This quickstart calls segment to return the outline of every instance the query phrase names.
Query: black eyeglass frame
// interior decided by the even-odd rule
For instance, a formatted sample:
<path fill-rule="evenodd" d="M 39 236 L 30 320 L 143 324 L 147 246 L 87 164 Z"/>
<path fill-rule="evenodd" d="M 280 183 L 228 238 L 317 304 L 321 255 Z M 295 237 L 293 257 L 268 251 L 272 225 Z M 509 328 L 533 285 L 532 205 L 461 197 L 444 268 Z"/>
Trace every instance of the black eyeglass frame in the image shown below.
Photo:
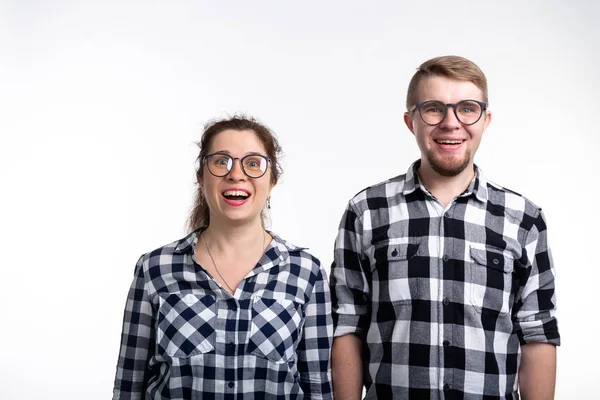
<path fill-rule="evenodd" d="M 448 103 L 446 104 L 438 100 L 427 100 L 416 104 L 411 107 L 407 112 L 412 113 L 416 108 L 419 112 L 419 115 L 422 121 L 426 124 L 430 126 L 434 126 L 438 125 L 443 122 L 447 115 L 449 107 L 452 107 L 455 116 L 460 123 L 467 126 L 473 125 L 477 123 L 481 118 L 484 113 L 487 109 L 487 104 L 483 102 L 477 100 L 471 99 L 466 99 L 460 101 L 456 103 Z M 470 123 L 464 123 L 459 117 L 457 111 L 457 106 L 465 102 L 475 102 L 481 107 L 481 111 L 479 116 L 474 122 Z M 442 118 L 438 123 L 433 124 L 426 122 L 421 113 L 421 110 L 424 105 L 431 102 L 435 102 L 445 107 L 444 114 Z"/>
<path fill-rule="evenodd" d="M 268 157 L 261 154 L 255 153 L 249 154 L 243 157 L 233 157 L 229 154 L 217 152 L 204 156 L 202 162 L 202 167 L 206 162 L 207 169 L 213 176 L 218 177 L 224 177 L 228 175 L 233 169 L 236 160 L 240 160 L 240 166 L 245 175 L 250 178 L 255 179 L 260 178 L 265 175 L 268 170 L 269 163 L 272 163 L 272 160 Z M 252 176 L 248 174 L 244 167 L 244 160 L 249 157 L 261 157 L 267 161 L 267 166 L 261 175 L 257 176 Z M 217 155 L 227 157 L 232 160 L 231 167 L 225 174 L 221 175 L 216 174 L 211 170 L 209 165 L 207 161 L 212 157 Z"/>

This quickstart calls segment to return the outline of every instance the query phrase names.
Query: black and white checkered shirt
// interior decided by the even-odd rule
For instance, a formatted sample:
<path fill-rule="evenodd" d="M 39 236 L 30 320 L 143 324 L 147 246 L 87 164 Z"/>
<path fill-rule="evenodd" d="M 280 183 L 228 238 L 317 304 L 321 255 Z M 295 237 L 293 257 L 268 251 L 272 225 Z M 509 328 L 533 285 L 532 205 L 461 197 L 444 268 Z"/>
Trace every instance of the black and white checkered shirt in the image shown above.
<path fill-rule="evenodd" d="M 419 181 L 416 172 L 420 162 L 416 161 L 405 174 L 368 188 L 357 194 L 349 203 L 341 222 L 331 274 L 332 298 L 336 337 L 351 333 L 357 334 L 365 339 L 364 369 L 367 399 L 517 399 L 518 373 L 521 345 L 533 342 L 544 342 L 558 345 L 560 341 L 555 314 L 554 270 L 547 242 L 546 226 L 541 209 L 522 196 L 485 180 L 477 166 L 476 176 L 466 191 L 445 207 L 431 195 Z"/>
<path fill-rule="evenodd" d="M 294 246 L 276 236 L 257 265 L 244 279 L 232 297 L 193 259 L 198 230 L 184 238 L 142 256 L 136 265 L 135 274 L 126 305 L 121 345 L 112 399 L 332 399 L 329 358 L 333 331 L 330 296 L 325 274 L 318 260 L 303 249 Z"/>

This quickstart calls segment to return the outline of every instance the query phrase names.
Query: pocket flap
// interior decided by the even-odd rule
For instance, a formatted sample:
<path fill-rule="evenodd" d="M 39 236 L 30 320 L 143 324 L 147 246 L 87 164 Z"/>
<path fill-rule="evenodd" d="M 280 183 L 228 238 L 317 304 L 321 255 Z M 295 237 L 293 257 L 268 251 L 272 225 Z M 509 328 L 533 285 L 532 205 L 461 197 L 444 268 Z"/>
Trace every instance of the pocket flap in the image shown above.
<path fill-rule="evenodd" d="M 484 249 L 478 249 L 471 247 L 470 250 L 470 254 L 472 258 L 476 263 L 486 267 L 507 273 L 513 272 L 514 266 L 514 259 L 503 252 L 502 250 L 494 248 L 487 247 Z"/>
<path fill-rule="evenodd" d="M 419 252 L 420 243 L 398 243 L 394 241 L 389 240 L 375 244 L 374 255 L 376 262 L 394 261 L 401 260 L 408 260 L 414 257 Z"/>

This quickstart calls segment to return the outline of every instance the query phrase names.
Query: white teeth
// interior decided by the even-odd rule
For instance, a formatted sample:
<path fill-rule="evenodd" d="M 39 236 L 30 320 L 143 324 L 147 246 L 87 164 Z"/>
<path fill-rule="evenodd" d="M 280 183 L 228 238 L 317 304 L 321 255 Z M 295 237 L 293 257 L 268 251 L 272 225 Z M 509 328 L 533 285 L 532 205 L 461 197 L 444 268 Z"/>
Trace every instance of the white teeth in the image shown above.
<path fill-rule="evenodd" d="M 249 194 L 243 191 L 237 190 L 228 190 L 230 191 L 226 191 L 222 194 L 225 196 L 233 196 L 248 197 L 249 195 Z"/>
<path fill-rule="evenodd" d="M 462 143 L 462 140 L 434 140 L 438 143 L 443 144 L 458 144 Z"/>

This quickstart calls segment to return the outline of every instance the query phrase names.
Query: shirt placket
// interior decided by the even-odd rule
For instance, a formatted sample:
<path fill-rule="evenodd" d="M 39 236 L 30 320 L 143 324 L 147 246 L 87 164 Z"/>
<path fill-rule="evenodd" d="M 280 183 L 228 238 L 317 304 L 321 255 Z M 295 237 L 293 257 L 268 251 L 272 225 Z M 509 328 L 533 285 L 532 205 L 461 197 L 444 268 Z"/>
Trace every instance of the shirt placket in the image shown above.
<path fill-rule="evenodd" d="M 227 400 L 232 400 L 236 398 L 236 393 L 239 391 L 237 387 L 239 384 L 236 375 L 238 368 L 239 343 L 237 335 L 238 325 L 238 316 L 240 312 L 239 302 L 231 296 L 227 296 L 218 302 L 216 336 L 217 350 L 217 359 L 221 353 L 223 360 L 223 368 L 221 372 L 216 371 L 216 383 L 222 388 L 217 388 L 217 392 L 224 393 L 223 398 Z M 220 374 L 221 379 L 217 378 Z"/>
<path fill-rule="evenodd" d="M 460 229 L 456 227 L 458 223 L 464 231 L 464 223 L 453 220 L 453 214 L 456 209 L 456 198 L 444 210 L 439 222 L 440 232 L 440 242 L 443 242 L 443 252 L 439 258 L 441 279 L 440 296 L 441 301 L 437 302 L 441 317 L 440 322 L 442 326 L 439 339 L 440 358 L 442 369 L 442 390 L 444 399 L 450 399 L 451 390 L 462 389 L 457 387 L 455 372 L 456 363 L 459 362 L 455 350 L 462 345 L 456 341 L 460 339 L 454 330 L 462 325 L 463 321 L 455 321 L 456 307 L 463 307 L 464 300 L 463 269 L 459 265 L 463 257 L 456 244 L 461 238 Z"/>
<path fill-rule="evenodd" d="M 455 338 L 453 332 L 454 323 L 453 318 L 456 301 L 453 301 L 455 295 L 454 290 L 454 264 L 456 257 L 453 240 L 454 235 L 449 221 L 455 204 L 455 199 L 446 208 L 436 199 L 430 199 L 428 208 L 433 220 L 431 227 L 435 231 L 430 233 L 430 240 L 437 240 L 437 245 L 430 250 L 437 250 L 437 254 L 429 254 L 437 263 L 437 267 L 432 272 L 432 278 L 438 281 L 437 292 L 437 298 L 432 298 L 433 321 L 438 321 L 432 324 L 432 336 L 437 338 L 438 359 L 436 365 L 438 365 L 437 374 L 437 383 L 442 392 L 441 398 L 447 398 L 450 390 L 455 387 L 452 354 L 452 346 Z M 437 313 L 438 318 L 434 318 Z"/>

